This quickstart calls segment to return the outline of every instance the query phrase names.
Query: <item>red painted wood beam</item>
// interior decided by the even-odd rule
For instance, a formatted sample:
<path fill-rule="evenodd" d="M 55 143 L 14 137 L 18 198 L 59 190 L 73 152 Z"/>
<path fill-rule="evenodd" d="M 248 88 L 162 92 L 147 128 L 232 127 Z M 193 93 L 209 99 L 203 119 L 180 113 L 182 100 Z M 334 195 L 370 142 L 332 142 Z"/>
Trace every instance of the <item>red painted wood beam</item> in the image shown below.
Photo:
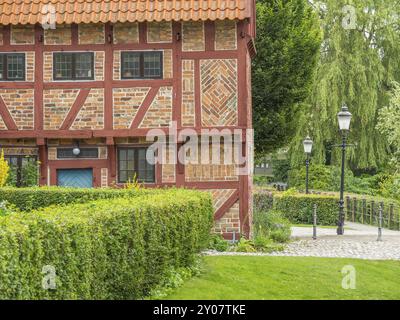
<path fill-rule="evenodd" d="M 35 84 L 34 97 L 34 126 L 35 130 L 43 130 L 43 117 L 44 113 L 43 110 L 43 69 L 43 46 L 42 42 L 44 38 L 44 32 L 42 27 L 37 23 L 34 30 L 35 46 L 35 71 L 34 80 Z"/>
<path fill-rule="evenodd" d="M 238 51 L 236 50 L 222 50 L 218 51 L 204 51 L 186 52 L 182 52 L 182 59 L 238 59 Z"/>
<path fill-rule="evenodd" d="M 105 39 L 106 47 L 105 52 L 104 89 L 104 128 L 107 130 L 112 130 L 113 128 L 113 75 L 114 54 L 113 53 L 113 29 L 110 23 L 107 23 L 105 27 Z M 109 43 L 109 39 L 111 40 Z"/>
<path fill-rule="evenodd" d="M 142 104 L 139 108 L 135 117 L 130 127 L 132 129 L 138 128 L 140 125 L 147 112 L 152 104 L 160 89 L 160 87 L 155 87 L 151 88 L 147 95 Z"/>
<path fill-rule="evenodd" d="M 238 189 L 239 187 L 239 181 L 199 181 L 197 182 L 187 182 L 185 183 L 185 187 L 189 188 L 200 189 Z"/>
<path fill-rule="evenodd" d="M 0 115 L 2 118 L 6 126 L 9 130 L 18 130 L 18 128 L 8 109 L 3 100 L 1 96 L 0 97 Z M 4 137 L 4 133 L 9 132 L 7 131 L 3 133 L 1 133 L 1 136 Z"/>
<path fill-rule="evenodd" d="M 73 123 L 75 119 L 85 102 L 90 92 L 90 89 L 81 89 L 77 97 L 68 114 L 64 120 L 60 128 L 60 130 L 69 130 Z"/>
<path fill-rule="evenodd" d="M 143 22 L 139 23 L 139 44 L 142 45 L 148 44 L 147 43 L 147 24 L 146 22 Z"/>
<path fill-rule="evenodd" d="M 208 51 L 215 51 L 215 22 L 213 21 L 207 21 L 204 23 L 205 31 L 205 50 Z"/>
<path fill-rule="evenodd" d="M 218 208 L 214 215 L 214 220 L 218 220 L 222 218 L 232 207 L 239 199 L 239 190 L 236 190 L 227 200 L 219 209 Z"/>

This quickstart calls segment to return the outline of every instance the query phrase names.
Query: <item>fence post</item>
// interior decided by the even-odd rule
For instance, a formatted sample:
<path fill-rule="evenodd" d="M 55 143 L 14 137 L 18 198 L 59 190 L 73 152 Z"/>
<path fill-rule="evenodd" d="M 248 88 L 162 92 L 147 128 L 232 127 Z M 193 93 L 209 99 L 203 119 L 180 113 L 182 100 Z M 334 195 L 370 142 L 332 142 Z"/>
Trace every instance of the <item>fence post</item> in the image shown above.
<path fill-rule="evenodd" d="M 375 213 L 375 202 L 373 199 L 371 202 L 370 219 L 370 225 L 373 225 L 373 217 Z"/>
<path fill-rule="evenodd" d="M 382 241 L 382 228 L 383 212 L 383 203 L 381 202 L 379 206 L 379 210 L 378 227 L 378 236 L 377 241 Z"/>
<path fill-rule="evenodd" d="M 354 197 L 353 200 L 353 207 L 352 218 L 352 222 L 356 222 L 357 213 L 358 201 L 356 197 Z"/>
<path fill-rule="evenodd" d="M 364 223 L 364 219 L 367 209 L 366 199 L 362 199 L 362 210 L 361 221 L 362 225 Z"/>
<path fill-rule="evenodd" d="M 392 217 L 394 220 L 394 205 L 392 202 L 389 207 L 389 228 L 388 226 L 389 230 L 391 226 L 391 221 Z M 394 226 L 395 228 L 395 223 Z"/>
<path fill-rule="evenodd" d="M 313 217 L 313 240 L 316 240 L 317 238 L 317 204 L 314 204 Z"/>
<path fill-rule="evenodd" d="M 345 221 L 347 221 L 351 211 L 351 205 L 350 196 L 346 196 L 346 206 L 345 217 Z"/>

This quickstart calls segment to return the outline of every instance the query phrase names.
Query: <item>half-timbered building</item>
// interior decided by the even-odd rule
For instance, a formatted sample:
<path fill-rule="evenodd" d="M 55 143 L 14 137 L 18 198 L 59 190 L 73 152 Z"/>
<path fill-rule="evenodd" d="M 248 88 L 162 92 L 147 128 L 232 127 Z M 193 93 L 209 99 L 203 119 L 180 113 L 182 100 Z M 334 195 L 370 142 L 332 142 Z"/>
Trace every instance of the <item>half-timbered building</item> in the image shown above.
<path fill-rule="evenodd" d="M 172 126 L 178 134 L 185 129 L 191 129 L 201 135 L 203 129 L 236 130 L 242 137 L 240 153 L 247 161 L 251 156 L 252 137 L 248 133 L 252 127 L 251 114 L 251 58 L 254 54 L 255 20 L 255 0 L 0 0 L 0 145 L 9 161 L 21 166 L 30 159 L 40 160 L 40 185 L 95 187 L 122 185 L 135 177 L 147 187 L 177 186 L 211 191 L 214 199 L 216 230 L 231 239 L 250 232 L 251 214 L 251 175 L 236 170 L 243 165 L 220 163 L 181 164 L 181 162 L 149 163 L 146 158 L 149 143 L 148 133 L 155 128 L 169 136 Z M 173 152 L 179 152 L 185 142 L 177 142 Z"/>

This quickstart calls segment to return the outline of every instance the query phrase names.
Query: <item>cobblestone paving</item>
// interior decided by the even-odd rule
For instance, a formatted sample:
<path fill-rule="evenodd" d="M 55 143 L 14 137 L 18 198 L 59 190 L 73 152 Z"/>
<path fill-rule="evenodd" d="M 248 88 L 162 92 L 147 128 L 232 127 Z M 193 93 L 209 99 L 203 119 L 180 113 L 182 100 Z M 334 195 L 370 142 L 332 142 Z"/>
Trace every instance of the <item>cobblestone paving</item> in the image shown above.
<path fill-rule="evenodd" d="M 345 236 L 337 236 L 335 229 L 318 228 L 318 240 L 312 240 L 312 228 L 296 227 L 292 228 L 292 234 L 293 242 L 289 243 L 284 251 L 270 254 L 254 253 L 221 253 L 209 252 L 205 254 L 220 255 L 226 255 L 287 256 L 321 257 L 352 258 L 378 260 L 400 260 L 400 232 L 383 229 L 382 241 L 377 241 L 377 228 L 353 223 L 346 223 Z"/>

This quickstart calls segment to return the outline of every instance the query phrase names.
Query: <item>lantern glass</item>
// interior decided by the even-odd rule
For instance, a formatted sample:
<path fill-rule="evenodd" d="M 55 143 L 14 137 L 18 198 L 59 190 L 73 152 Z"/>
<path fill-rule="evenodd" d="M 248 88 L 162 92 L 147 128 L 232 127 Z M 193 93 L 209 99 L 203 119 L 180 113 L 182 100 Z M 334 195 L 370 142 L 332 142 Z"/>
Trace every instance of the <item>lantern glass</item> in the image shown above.
<path fill-rule="evenodd" d="M 338 117 L 339 127 L 341 131 L 349 131 L 350 127 L 351 119 L 352 119 L 352 115 L 348 110 L 347 106 L 345 104 L 342 108 L 342 110 L 338 113 Z"/>
<path fill-rule="evenodd" d="M 303 142 L 304 152 L 307 154 L 311 154 L 313 145 L 313 141 L 311 140 L 309 136 L 307 136 L 307 137 Z"/>
<path fill-rule="evenodd" d="M 76 146 L 73 150 L 73 154 L 76 156 L 80 156 L 79 155 L 81 152 L 81 150 L 77 147 Z"/>

